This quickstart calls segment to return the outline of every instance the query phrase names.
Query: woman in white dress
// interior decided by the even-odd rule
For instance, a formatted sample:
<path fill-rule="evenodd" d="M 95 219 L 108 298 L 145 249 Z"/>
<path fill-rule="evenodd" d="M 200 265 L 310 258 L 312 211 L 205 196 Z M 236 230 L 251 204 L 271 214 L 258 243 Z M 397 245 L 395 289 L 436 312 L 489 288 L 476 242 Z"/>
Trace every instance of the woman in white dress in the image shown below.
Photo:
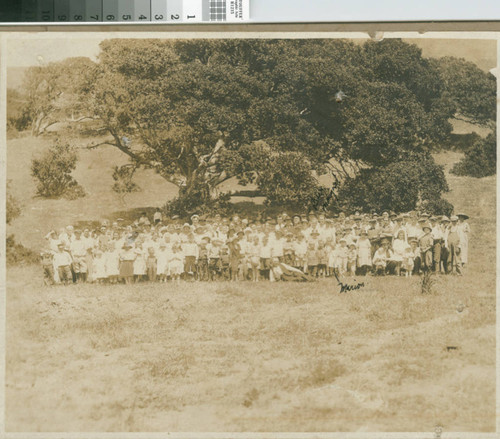
<path fill-rule="evenodd" d="M 470 225 L 466 222 L 469 217 L 468 215 L 459 212 L 458 217 L 458 232 L 460 240 L 461 262 L 464 267 L 468 262 L 468 249 L 470 229 Z"/>
<path fill-rule="evenodd" d="M 144 280 L 144 276 L 146 275 L 146 263 L 145 259 L 146 257 L 146 253 L 143 247 L 142 243 L 139 239 L 135 241 L 134 252 L 136 255 L 133 266 L 134 276 L 135 282 L 139 281 Z"/>
<path fill-rule="evenodd" d="M 371 269 L 372 263 L 372 246 L 370 240 L 368 239 L 368 235 L 367 231 L 363 229 L 361 232 L 360 237 L 357 243 L 357 251 L 358 255 L 357 264 L 360 269 L 360 274 L 364 276 Z"/>
<path fill-rule="evenodd" d="M 403 260 L 405 256 L 406 249 L 410 247 L 405 238 L 405 234 L 403 230 L 400 230 L 397 235 L 397 237 L 394 241 L 392 246 L 394 254 L 392 260 L 396 262 L 396 275 L 400 275 L 401 267 Z"/>
<path fill-rule="evenodd" d="M 116 247 L 115 243 L 109 242 L 103 255 L 105 267 L 106 276 L 109 282 L 113 284 L 117 282 L 120 275 L 120 249 Z"/>

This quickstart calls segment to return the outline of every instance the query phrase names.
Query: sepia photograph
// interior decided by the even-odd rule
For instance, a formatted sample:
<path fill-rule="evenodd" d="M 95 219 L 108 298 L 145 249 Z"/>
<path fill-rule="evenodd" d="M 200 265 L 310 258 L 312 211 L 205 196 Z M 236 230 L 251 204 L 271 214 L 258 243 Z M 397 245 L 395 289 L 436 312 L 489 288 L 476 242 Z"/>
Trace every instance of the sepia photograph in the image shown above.
<path fill-rule="evenodd" d="M 6 163 L 5 431 L 13 433 L 86 432 L 232 432 L 236 433 L 421 432 L 436 437 L 449 432 L 496 432 L 496 200 L 497 40 L 477 37 L 427 37 L 414 33 L 401 37 L 336 36 L 293 33 L 280 35 L 75 33 L 60 32 L 41 35 L 14 34 L 4 40 Z"/>

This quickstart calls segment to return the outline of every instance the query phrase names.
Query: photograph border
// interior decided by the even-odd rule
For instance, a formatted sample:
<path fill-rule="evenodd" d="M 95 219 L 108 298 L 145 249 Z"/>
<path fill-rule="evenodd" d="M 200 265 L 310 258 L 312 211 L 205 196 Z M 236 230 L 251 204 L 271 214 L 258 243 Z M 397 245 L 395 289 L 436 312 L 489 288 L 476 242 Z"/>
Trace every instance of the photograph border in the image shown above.
<path fill-rule="evenodd" d="M 496 197 L 497 202 L 496 271 L 497 278 L 496 291 L 496 335 L 497 339 L 496 360 L 496 433 L 454 432 L 443 431 L 441 435 L 432 430 L 427 433 L 417 432 L 344 432 L 308 433 L 275 432 L 261 433 L 248 432 L 242 433 L 185 432 L 143 433 L 94 433 L 90 432 L 74 433 L 10 433 L 5 431 L 5 379 L 6 295 L 5 238 L 6 234 L 5 207 L 6 191 L 7 145 L 6 130 L 7 50 L 9 41 L 13 39 L 37 39 L 80 38 L 90 33 L 98 37 L 112 35 L 116 38 L 290 38 L 336 38 L 362 39 L 371 38 L 378 40 L 385 38 L 440 39 L 488 39 L 497 41 L 497 67 L 489 71 L 497 78 L 497 125 L 500 120 L 499 110 L 500 50 L 500 22 L 488 22 L 441 23 L 444 31 L 435 30 L 439 23 L 420 23 L 294 24 L 272 24 L 202 25 L 190 26 L 181 24 L 172 29 L 164 25 L 141 26 L 129 25 L 76 26 L 72 25 L 31 26 L 0 26 L 0 93 L 1 99 L 0 126 L 0 184 L 2 201 L 0 211 L 0 229 L 2 236 L 0 247 L 0 290 L 2 310 L 0 314 L 0 382 L 2 386 L 0 404 L 0 433 L 2 437 L 15 439 L 36 438 L 110 438 L 145 438 L 212 439 L 281 438 L 285 439 L 314 438 L 322 439 L 353 438 L 465 438 L 488 438 L 499 437 L 500 423 L 500 406 L 498 396 L 500 392 L 500 376 L 499 372 L 500 352 L 498 348 L 500 312 L 499 287 L 498 275 L 500 264 L 498 248 L 500 242 L 498 231 L 500 224 L 498 213 L 498 177 Z M 497 177 L 500 170 L 500 165 L 497 159 Z M 400 28 L 416 28 L 405 32 Z M 449 31 L 449 27 L 465 29 Z M 497 146 L 499 143 L 500 135 L 497 129 Z M 474 31 L 485 27 L 489 30 Z M 271 31 L 263 30 L 271 27 L 275 28 Z M 397 27 L 399 30 L 383 30 Z M 339 30 L 353 28 L 357 30 Z"/>

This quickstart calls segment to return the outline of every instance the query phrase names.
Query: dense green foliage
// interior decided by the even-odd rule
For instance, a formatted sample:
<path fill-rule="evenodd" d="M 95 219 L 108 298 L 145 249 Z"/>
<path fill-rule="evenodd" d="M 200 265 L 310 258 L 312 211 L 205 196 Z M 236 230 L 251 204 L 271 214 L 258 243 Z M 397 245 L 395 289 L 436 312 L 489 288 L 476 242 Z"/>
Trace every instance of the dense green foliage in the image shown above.
<path fill-rule="evenodd" d="M 443 213 L 450 214 L 449 205 L 444 200 L 440 200 L 440 194 L 448 190 L 443 168 L 435 163 L 430 156 L 416 156 L 403 161 L 395 162 L 383 167 L 363 169 L 357 177 L 351 180 L 340 189 L 338 200 L 338 205 L 347 211 L 364 210 L 373 210 L 377 211 L 390 210 L 401 212 L 409 211 L 418 206 L 429 209 L 433 213 L 439 214 Z"/>
<path fill-rule="evenodd" d="M 480 138 L 476 140 L 472 147 L 465 152 L 464 158 L 453 167 L 452 172 L 457 175 L 465 175 L 480 178 L 496 174 L 496 161 L 497 157 L 496 152 L 496 132 L 494 132 L 489 134 L 486 138 Z"/>
<path fill-rule="evenodd" d="M 150 168 L 179 187 L 179 197 L 208 203 L 216 196 L 218 185 L 234 176 L 243 184 L 254 181 L 270 203 L 304 205 L 311 207 L 328 205 L 328 191 L 320 186 L 316 176 L 330 172 L 336 187 L 367 177 L 367 170 L 382 170 L 392 164 L 408 161 L 409 156 L 425 155 L 449 140 L 452 128 L 448 120 L 456 114 L 486 124 L 494 118 L 495 79 L 470 63 L 452 58 L 432 60 L 423 57 L 417 46 L 395 39 L 357 44 L 348 40 L 322 39 L 247 39 L 139 40 L 116 39 L 103 41 L 97 63 L 78 58 L 61 63 L 59 72 L 55 64 L 30 72 L 26 80 L 42 103 L 50 102 L 40 114 L 68 114 L 68 108 L 75 108 L 78 115 L 88 116 L 98 123 L 97 131 L 109 135 L 102 144 L 112 145 L 131 158 L 128 170 L 115 170 L 116 190 L 121 193 L 135 190 L 129 173 L 138 167 Z M 69 80 L 63 75 L 70 69 Z M 59 80 L 63 85 L 51 87 Z"/>
<path fill-rule="evenodd" d="M 486 73 L 479 68 L 473 63 L 465 60 L 452 57 L 445 57 L 431 61 L 438 69 L 443 87 L 443 95 L 455 108 L 455 112 L 459 115 L 474 123 L 489 125 L 493 124 L 496 119 L 496 78 L 490 73 Z"/>

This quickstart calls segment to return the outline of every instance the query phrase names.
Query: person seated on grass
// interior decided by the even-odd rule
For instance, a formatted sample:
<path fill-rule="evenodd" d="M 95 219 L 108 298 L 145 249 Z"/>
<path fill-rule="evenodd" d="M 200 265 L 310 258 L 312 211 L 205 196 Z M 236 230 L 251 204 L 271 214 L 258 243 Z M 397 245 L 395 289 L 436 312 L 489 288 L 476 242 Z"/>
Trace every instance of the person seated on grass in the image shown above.
<path fill-rule="evenodd" d="M 375 253 L 373 259 L 373 263 L 376 275 L 394 274 L 396 267 L 396 263 L 394 260 L 394 253 L 390 247 L 390 243 L 388 239 L 384 238 L 381 242 L 379 247 Z"/>

